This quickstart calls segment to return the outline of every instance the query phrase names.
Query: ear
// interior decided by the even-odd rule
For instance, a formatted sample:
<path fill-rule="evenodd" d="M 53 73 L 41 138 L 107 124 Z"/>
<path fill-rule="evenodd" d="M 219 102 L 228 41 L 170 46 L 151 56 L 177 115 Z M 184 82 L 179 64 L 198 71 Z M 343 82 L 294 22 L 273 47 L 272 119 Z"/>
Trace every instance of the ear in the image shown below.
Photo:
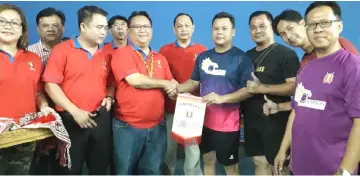
<path fill-rule="evenodd" d="M 298 23 L 301 25 L 305 26 L 305 20 L 303 19 Z"/>
<path fill-rule="evenodd" d="M 341 33 L 343 29 L 343 23 L 344 22 L 340 21 L 337 26 L 339 31 L 339 33 Z"/>
<path fill-rule="evenodd" d="M 85 30 L 86 24 L 84 23 L 80 23 L 80 31 L 81 31 Z"/>
<path fill-rule="evenodd" d="M 173 31 L 176 36 L 176 26 L 173 26 Z"/>
<path fill-rule="evenodd" d="M 40 35 L 40 30 L 38 25 L 37 27 L 37 31 Z"/>
<path fill-rule="evenodd" d="M 232 36 L 234 37 L 236 33 L 235 27 L 233 30 L 232 28 Z"/>

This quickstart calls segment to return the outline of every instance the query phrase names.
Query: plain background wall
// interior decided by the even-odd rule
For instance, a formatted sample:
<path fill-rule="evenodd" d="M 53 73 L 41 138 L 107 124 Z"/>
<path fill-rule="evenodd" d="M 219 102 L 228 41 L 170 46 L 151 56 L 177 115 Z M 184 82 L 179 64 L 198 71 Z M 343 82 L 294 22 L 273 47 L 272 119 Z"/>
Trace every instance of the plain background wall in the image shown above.
<path fill-rule="evenodd" d="M 128 1 L 116 2 L 81 1 L 75 2 L 65 1 L 61 2 L 41 1 L 36 2 L 31 1 L 27 2 L 3 2 L 13 4 L 19 6 L 24 12 L 27 18 L 30 32 L 30 44 L 37 42 L 39 39 L 36 29 L 36 16 L 39 11 L 48 7 L 54 7 L 64 12 L 66 16 L 65 33 L 65 37 L 72 37 L 78 35 L 77 16 L 77 10 L 85 5 L 96 5 L 106 10 L 109 14 L 108 19 L 114 15 L 122 15 L 128 17 L 132 11 L 144 10 L 148 12 L 153 21 L 153 39 L 151 45 L 152 48 L 158 51 L 161 46 L 175 40 L 173 29 L 173 19 L 178 13 L 183 12 L 190 14 L 193 17 L 195 25 L 195 31 L 193 36 L 193 40 L 198 43 L 202 43 L 209 48 L 213 47 L 211 36 L 211 21 L 215 14 L 222 11 L 228 12 L 234 15 L 236 22 L 236 35 L 234 39 L 234 45 L 246 51 L 255 45 L 250 36 L 248 22 L 248 18 L 251 13 L 257 10 L 267 10 L 275 16 L 279 14 L 286 9 L 293 9 L 299 11 L 303 16 L 307 7 L 312 2 L 306 1 L 295 1 L 283 2 L 279 1 L 269 2 L 263 2 L 259 1 L 251 2 L 227 2 L 181 1 L 183 2 L 157 1 L 153 2 L 149 1 L 136 1 L 132 2 Z M 348 39 L 360 50 L 360 2 L 343 2 L 338 2 L 342 9 L 342 14 L 344 25 L 344 29 L 341 35 Z M 300 49 L 294 49 L 298 54 L 300 58 L 303 53 Z M 276 36 L 276 41 L 283 43 L 280 38 Z M 110 41 L 111 37 L 109 34 L 105 41 Z"/>

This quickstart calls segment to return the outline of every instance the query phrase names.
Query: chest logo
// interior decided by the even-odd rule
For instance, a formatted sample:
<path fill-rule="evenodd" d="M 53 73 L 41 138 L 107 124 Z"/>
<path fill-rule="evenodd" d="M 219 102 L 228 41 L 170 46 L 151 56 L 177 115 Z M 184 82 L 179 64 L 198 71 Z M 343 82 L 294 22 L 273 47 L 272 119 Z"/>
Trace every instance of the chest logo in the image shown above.
<path fill-rule="evenodd" d="M 105 60 L 103 63 L 103 67 L 106 71 L 107 69 L 107 62 Z"/>
<path fill-rule="evenodd" d="M 334 76 L 334 72 L 330 73 L 327 72 L 323 79 L 323 83 L 327 84 L 331 84 L 333 82 Z"/>
<path fill-rule="evenodd" d="M 162 68 L 161 61 L 159 59 L 157 62 L 158 67 L 161 68 Z"/>
<path fill-rule="evenodd" d="M 35 67 L 31 61 L 29 61 L 28 64 L 29 68 L 31 71 L 35 71 L 36 70 Z"/>
<path fill-rule="evenodd" d="M 196 60 L 198 55 L 198 54 L 195 53 L 194 56 L 194 60 Z"/>
<path fill-rule="evenodd" d="M 226 70 L 217 69 L 219 68 L 219 65 L 216 63 L 211 61 L 211 59 L 209 57 L 207 58 L 202 61 L 201 68 L 206 74 L 214 75 L 219 76 L 225 76 L 226 72 Z"/>
<path fill-rule="evenodd" d="M 256 72 L 264 72 L 265 68 L 264 66 L 260 66 L 256 68 Z"/>

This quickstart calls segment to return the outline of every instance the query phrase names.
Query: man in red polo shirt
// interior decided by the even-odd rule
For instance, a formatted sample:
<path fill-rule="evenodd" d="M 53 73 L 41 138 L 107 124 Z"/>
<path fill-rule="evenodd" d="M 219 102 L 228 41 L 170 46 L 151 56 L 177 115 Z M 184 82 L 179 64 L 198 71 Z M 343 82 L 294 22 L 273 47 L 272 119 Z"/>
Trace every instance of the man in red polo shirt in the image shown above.
<path fill-rule="evenodd" d="M 317 58 L 317 57 L 314 51 L 314 46 L 310 43 L 306 34 L 305 23 L 303 18 L 300 13 L 294 10 L 285 10 L 279 15 L 274 18 L 273 26 L 275 34 L 281 37 L 284 42 L 293 47 L 299 47 L 305 52 L 300 63 L 300 70 L 304 65 L 313 60 Z M 277 104 L 270 100 L 266 98 L 267 103 L 265 103 L 263 108 L 265 114 L 275 114 L 281 111 L 291 111 L 292 107 L 290 102 L 281 103 Z M 339 37 L 339 42 L 342 47 L 346 50 L 356 55 L 359 55 L 359 53 L 353 44 L 349 41 L 343 37 Z"/>
<path fill-rule="evenodd" d="M 207 50 L 205 46 L 201 45 L 202 44 L 193 43 L 192 39 L 192 35 L 194 31 L 195 26 L 194 26 L 192 17 L 188 14 L 184 13 L 179 13 L 174 19 L 174 30 L 177 40 L 173 42 L 162 47 L 159 52 L 165 56 L 169 64 L 171 72 L 175 79 L 178 83 L 182 83 L 190 79 L 191 74 L 195 64 L 196 58 L 200 53 Z M 176 102 L 166 97 L 166 102 L 165 104 L 166 110 L 165 118 L 167 134 L 167 149 L 165 158 L 166 170 L 167 174 L 173 175 L 175 170 L 177 151 L 177 143 L 172 139 L 171 134 Z M 184 164 L 184 170 L 185 174 L 190 175 L 203 175 L 200 166 L 200 151 L 198 145 L 193 145 L 191 146 L 185 146 L 185 154 L 186 156 Z M 198 88 L 193 94 L 193 95 L 197 96 L 201 95 Z"/>
<path fill-rule="evenodd" d="M 117 83 L 115 117 L 113 120 L 113 135 L 114 151 L 116 170 L 116 175 L 131 175 L 135 174 L 146 175 L 160 175 L 166 148 L 166 131 L 163 117 L 164 111 L 164 105 L 165 91 L 170 93 L 176 89 L 177 84 L 172 80 L 172 76 L 167 62 L 164 56 L 152 50 L 149 46 L 152 36 L 152 22 L 147 12 L 143 11 L 138 12 L 134 11 L 128 19 L 130 28 L 129 35 L 132 44 L 124 48 L 119 48 L 113 53 L 111 66 Z"/>
<path fill-rule="evenodd" d="M 78 10 L 78 21 L 80 32 L 79 36 L 55 46 L 50 55 L 42 80 L 46 82 L 45 90 L 56 104 L 56 109 L 59 113 L 70 136 L 72 145 L 70 150 L 72 165 L 72 169 L 61 168 L 58 174 L 73 174 L 80 175 L 82 171 L 83 162 L 87 162 L 89 174 L 96 174 L 100 175 L 107 174 L 109 163 L 111 139 L 111 117 L 109 112 L 114 94 L 114 88 L 111 87 L 107 88 L 107 81 L 108 75 L 111 69 L 110 62 L 110 56 L 108 52 L 102 50 L 99 46 L 105 38 L 108 29 L 106 16 L 107 12 L 96 6 L 84 6 Z"/>

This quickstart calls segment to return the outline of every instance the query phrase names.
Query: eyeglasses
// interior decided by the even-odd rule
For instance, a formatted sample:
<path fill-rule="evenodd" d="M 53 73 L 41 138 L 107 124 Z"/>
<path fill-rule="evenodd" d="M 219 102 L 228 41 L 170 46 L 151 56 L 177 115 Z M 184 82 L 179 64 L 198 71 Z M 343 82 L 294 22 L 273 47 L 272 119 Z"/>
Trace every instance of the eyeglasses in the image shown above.
<path fill-rule="evenodd" d="M 12 28 L 16 29 L 20 29 L 22 27 L 22 23 L 17 21 L 18 20 L 14 20 L 8 21 L 4 18 L 0 17 L 0 26 L 3 27 L 5 27 L 8 23 Z"/>
<path fill-rule="evenodd" d="M 112 25 L 112 28 L 119 30 L 119 29 L 127 27 L 127 24 L 126 23 L 122 23 L 120 24 L 116 24 Z"/>
<path fill-rule="evenodd" d="M 319 22 L 313 23 L 309 23 L 305 25 L 305 28 L 309 30 L 313 30 L 317 28 L 318 24 L 321 28 L 325 29 L 324 28 L 330 27 L 333 23 L 334 22 L 338 22 L 342 20 L 324 20 Z"/>
<path fill-rule="evenodd" d="M 147 30 L 152 28 L 152 26 L 150 25 L 131 25 L 130 28 L 132 28 L 136 30 L 139 30 L 143 28 Z"/>

